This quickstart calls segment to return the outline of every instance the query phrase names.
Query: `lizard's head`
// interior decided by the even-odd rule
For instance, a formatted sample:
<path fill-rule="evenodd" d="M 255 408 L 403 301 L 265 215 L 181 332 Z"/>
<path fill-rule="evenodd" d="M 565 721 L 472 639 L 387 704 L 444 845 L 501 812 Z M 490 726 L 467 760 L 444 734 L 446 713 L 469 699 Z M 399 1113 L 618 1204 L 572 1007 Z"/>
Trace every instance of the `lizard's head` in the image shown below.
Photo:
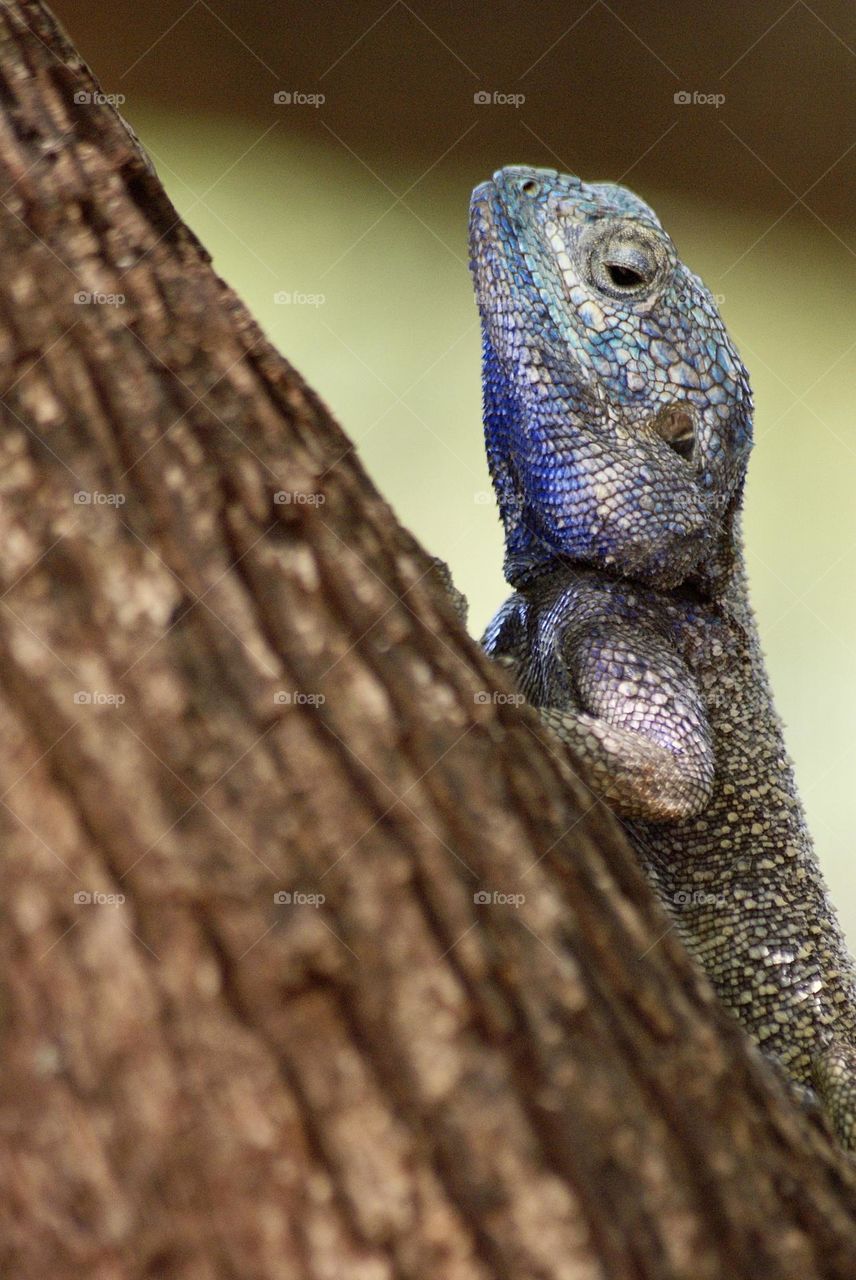
<path fill-rule="evenodd" d="M 653 211 L 628 189 L 613 184 L 587 184 L 553 170 L 507 166 L 474 190 L 470 209 L 471 262 L 483 327 L 485 420 L 488 456 L 506 531 L 507 572 L 512 581 L 534 562 L 553 556 L 603 567 L 665 589 L 724 565 L 751 444 L 751 394 L 746 372 L 706 287 L 681 261 Z"/>

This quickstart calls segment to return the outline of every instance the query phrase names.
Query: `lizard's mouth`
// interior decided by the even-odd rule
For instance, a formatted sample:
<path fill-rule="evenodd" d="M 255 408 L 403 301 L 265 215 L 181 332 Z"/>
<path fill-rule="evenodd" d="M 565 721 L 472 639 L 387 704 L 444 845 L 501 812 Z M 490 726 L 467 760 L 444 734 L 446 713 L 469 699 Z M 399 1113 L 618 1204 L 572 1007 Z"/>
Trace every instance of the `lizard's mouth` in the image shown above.
<path fill-rule="evenodd" d="M 696 423 L 694 411 L 684 404 L 673 404 L 664 407 L 657 413 L 651 422 L 652 430 L 682 458 L 689 463 L 695 462 L 696 444 Z"/>

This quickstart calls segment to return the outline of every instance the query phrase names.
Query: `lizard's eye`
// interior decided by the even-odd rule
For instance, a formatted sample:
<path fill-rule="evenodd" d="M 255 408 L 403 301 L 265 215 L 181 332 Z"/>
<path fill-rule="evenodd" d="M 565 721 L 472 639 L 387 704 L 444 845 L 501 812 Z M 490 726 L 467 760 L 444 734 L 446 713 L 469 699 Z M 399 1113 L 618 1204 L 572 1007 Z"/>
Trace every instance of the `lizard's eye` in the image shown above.
<path fill-rule="evenodd" d="M 534 197 L 540 192 L 540 183 L 533 179 L 528 179 L 522 183 L 520 188 L 521 192 L 530 197 Z"/>
<path fill-rule="evenodd" d="M 657 262 L 645 247 L 628 244 L 609 245 L 602 257 L 594 262 L 595 283 L 607 287 L 608 292 L 631 293 L 647 288 L 652 282 L 657 272 Z"/>
<path fill-rule="evenodd" d="M 613 263 L 605 263 L 606 269 L 613 284 L 620 288 L 632 289 L 646 282 L 644 275 L 633 268 L 619 263 Z"/>
<path fill-rule="evenodd" d="M 580 238 L 578 249 L 584 274 L 597 290 L 611 298 L 631 300 L 646 295 L 664 275 L 669 260 L 667 247 L 653 229 L 624 222 L 600 222 L 587 227 Z"/>

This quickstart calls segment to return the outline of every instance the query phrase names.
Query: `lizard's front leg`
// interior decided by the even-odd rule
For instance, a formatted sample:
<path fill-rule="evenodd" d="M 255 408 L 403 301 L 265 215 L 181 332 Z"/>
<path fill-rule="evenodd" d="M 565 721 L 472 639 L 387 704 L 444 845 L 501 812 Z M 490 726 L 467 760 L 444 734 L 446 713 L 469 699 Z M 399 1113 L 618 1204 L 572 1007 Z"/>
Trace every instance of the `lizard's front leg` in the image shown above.
<path fill-rule="evenodd" d="M 694 677 L 680 655 L 662 637 L 647 629 L 620 622 L 598 625 L 586 631 L 558 633 L 556 648 L 559 669 L 556 687 L 565 696 L 550 699 L 539 708 L 543 718 L 573 751 L 582 780 L 623 815 L 655 821 L 669 821 L 699 814 L 711 797 L 715 763 L 711 732 L 703 701 Z"/>

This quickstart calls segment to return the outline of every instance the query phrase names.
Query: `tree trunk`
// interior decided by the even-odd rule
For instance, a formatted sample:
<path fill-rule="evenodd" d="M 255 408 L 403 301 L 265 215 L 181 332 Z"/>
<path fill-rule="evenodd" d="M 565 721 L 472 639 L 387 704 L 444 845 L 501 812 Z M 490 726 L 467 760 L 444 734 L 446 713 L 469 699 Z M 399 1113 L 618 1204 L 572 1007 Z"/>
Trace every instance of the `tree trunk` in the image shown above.
<path fill-rule="evenodd" d="M 0 1270 L 8 1278 L 244 1277 L 298 1280 L 809 1280 L 856 1275 L 856 1177 L 818 1123 L 799 1112 L 674 939 L 614 819 L 583 790 L 564 755 L 465 633 L 428 557 L 397 524 L 324 407 L 269 344 L 178 217 L 129 133 L 42 4 L 16 0 L 0 9 L 0 593 L 0 818 L 3 840 Z"/>

